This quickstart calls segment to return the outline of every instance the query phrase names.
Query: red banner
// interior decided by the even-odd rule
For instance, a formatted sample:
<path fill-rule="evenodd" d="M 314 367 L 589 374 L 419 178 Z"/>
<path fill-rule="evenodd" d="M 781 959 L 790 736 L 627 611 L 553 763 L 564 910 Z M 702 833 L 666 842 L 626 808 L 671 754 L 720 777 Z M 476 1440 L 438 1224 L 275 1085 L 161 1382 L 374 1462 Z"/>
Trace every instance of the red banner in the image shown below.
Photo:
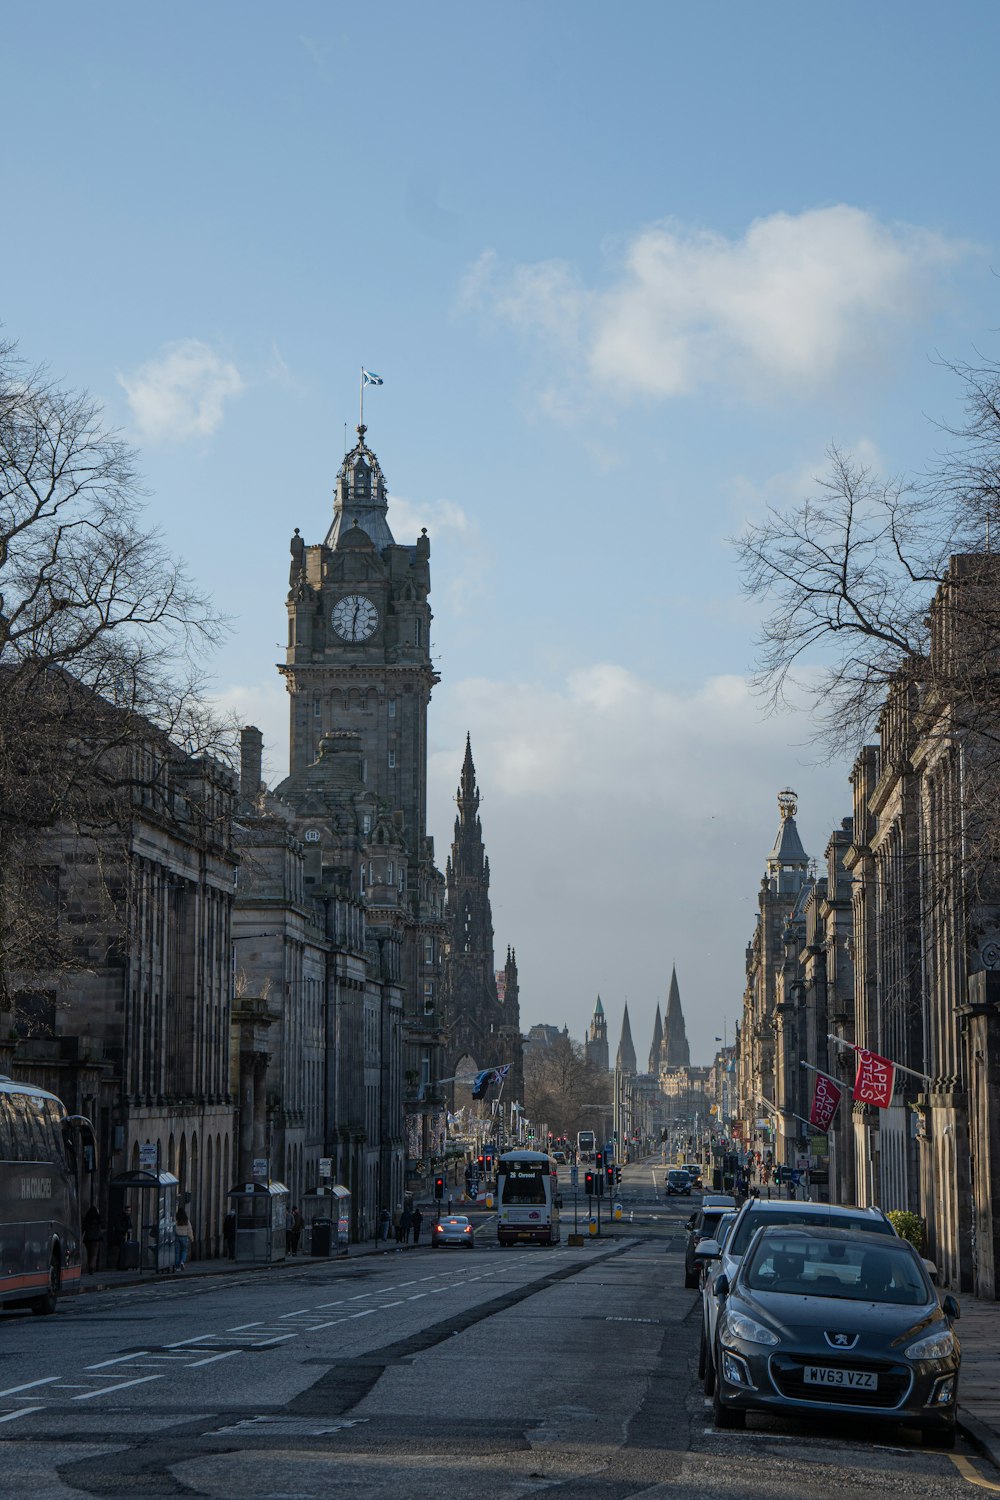
<path fill-rule="evenodd" d="M 840 1086 L 825 1074 L 817 1073 L 809 1117 L 810 1123 L 823 1132 L 828 1132 L 842 1097 L 843 1091 Z"/>
<path fill-rule="evenodd" d="M 891 1061 L 861 1047 L 856 1047 L 858 1066 L 854 1089 L 855 1101 L 881 1108 L 889 1107 L 893 1094 L 895 1066 Z"/>

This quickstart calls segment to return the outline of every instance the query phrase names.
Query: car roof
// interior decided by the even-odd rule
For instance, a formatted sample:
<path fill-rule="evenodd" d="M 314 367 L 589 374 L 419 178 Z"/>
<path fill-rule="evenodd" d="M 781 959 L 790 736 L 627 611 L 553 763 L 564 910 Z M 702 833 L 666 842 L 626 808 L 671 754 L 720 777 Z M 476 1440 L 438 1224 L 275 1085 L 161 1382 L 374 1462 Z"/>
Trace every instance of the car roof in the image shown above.
<path fill-rule="evenodd" d="M 885 1217 L 879 1208 L 834 1204 L 810 1201 L 767 1199 L 755 1198 L 747 1201 L 743 1211 L 752 1217 L 753 1213 L 768 1211 L 826 1214 L 849 1214 L 855 1216 L 859 1215 L 883 1221 Z"/>
<path fill-rule="evenodd" d="M 702 1198 L 703 1208 L 715 1207 L 736 1208 L 735 1198 L 731 1195 L 712 1193 L 706 1193 Z"/>
<path fill-rule="evenodd" d="M 755 1233 L 754 1243 L 758 1243 L 773 1235 L 780 1235 L 786 1237 L 802 1237 L 806 1242 L 832 1239 L 853 1243 L 858 1242 L 875 1248 L 884 1249 L 888 1238 L 886 1234 L 848 1227 L 842 1228 L 804 1225 L 800 1224 L 784 1226 L 772 1224 L 760 1227 Z M 894 1236 L 899 1244 L 910 1244 L 898 1236 Z"/>

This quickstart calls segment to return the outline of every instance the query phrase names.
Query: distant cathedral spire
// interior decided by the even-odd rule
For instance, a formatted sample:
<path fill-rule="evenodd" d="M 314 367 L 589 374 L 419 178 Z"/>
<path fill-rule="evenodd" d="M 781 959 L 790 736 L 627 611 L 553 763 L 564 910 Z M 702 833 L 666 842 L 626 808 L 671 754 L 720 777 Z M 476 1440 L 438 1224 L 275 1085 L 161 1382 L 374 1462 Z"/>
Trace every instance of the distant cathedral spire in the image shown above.
<path fill-rule="evenodd" d="M 617 1069 L 623 1073 L 633 1075 L 637 1074 L 637 1063 L 635 1050 L 632 1038 L 627 1003 L 624 1010 L 621 1035 L 616 1062 Z"/>
<path fill-rule="evenodd" d="M 656 1008 L 652 1041 L 649 1056 L 648 1072 L 655 1077 L 659 1074 L 663 1040 L 663 1031 L 660 1006 L 658 1001 Z"/>
<path fill-rule="evenodd" d="M 663 1065 L 667 1068 L 690 1067 L 690 1049 L 686 1034 L 686 1028 L 682 1010 L 675 967 L 672 971 L 664 1029 L 662 1049 Z"/>
<path fill-rule="evenodd" d="M 599 1073 L 606 1074 L 609 1070 L 609 1050 L 607 1034 L 607 1024 L 601 999 L 598 994 L 590 1026 L 589 1035 L 585 1043 L 585 1055 L 587 1060 Z"/>

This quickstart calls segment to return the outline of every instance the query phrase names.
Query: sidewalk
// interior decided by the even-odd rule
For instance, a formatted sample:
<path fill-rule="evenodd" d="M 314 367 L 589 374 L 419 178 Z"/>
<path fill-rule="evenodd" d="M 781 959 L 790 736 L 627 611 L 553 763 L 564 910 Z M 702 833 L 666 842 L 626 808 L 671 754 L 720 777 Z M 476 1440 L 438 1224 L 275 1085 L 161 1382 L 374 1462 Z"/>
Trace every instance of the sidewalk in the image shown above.
<path fill-rule="evenodd" d="M 982 1301 L 968 1295 L 960 1298 L 961 1316 L 955 1328 L 962 1347 L 962 1362 L 959 1389 L 958 1424 L 964 1435 L 1000 1469 L 1000 1302 Z"/>

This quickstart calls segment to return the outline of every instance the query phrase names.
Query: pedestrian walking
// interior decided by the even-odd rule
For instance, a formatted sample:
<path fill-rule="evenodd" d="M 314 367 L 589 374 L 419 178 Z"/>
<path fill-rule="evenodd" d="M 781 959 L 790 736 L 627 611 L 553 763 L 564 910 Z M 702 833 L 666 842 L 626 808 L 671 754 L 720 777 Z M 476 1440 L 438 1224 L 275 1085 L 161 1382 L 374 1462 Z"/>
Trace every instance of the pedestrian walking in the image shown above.
<path fill-rule="evenodd" d="M 413 1216 L 412 1211 L 409 1205 L 404 1205 L 401 1217 L 402 1238 L 403 1244 L 408 1244 L 412 1226 Z"/>
<path fill-rule="evenodd" d="M 231 1260 L 235 1260 L 236 1237 L 236 1213 L 231 1209 L 224 1217 L 222 1230 L 222 1234 L 225 1257 Z"/>
<path fill-rule="evenodd" d="M 291 1226 L 290 1251 L 291 1255 L 297 1255 L 302 1232 L 304 1225 L 304 1220 L 299 1208 L 296 1206 L 291 1209 Z"/>
<path fill-rule="evenodd" d="M 392 1223 L 394 1239 L 397 1244 L 402 1243 L 402 1205 L 397 1205 L 392 1214 Z"/>
<path fill-rule="evenodd" d="M 182 1206 L 178 1209 L 175 1220 L 174 1235 L 174 1259 L 175 1269 L 184 1269 L 188 1260 L 193 1234 L 192 1228 L 186 1209 Z"/>
<path fill-rule="evenodd" d="M 82 1225 L 82 1234 L 86 1255 L 86 1274 L 93 1274 L 97 1272 L 101 1240 L 103 1236 L 101 1213 L 95 1204 L 91 1204 L 83 1218 Z"/>
<path fill-rule="evenodd" d="M 419 1242 L 423 1216 L 419 1207 L 415 1207 L 412 1216 L 412 1222 L 413 1242 L 416 1247 Z"/>
<path fill-rule="evenodd" d="M 286 1254 L 290 1255 L 292 1252 L 292 1243 L 293 1221 L 292 1208 L 288 1206 L 285 1212 L 285 1242 Z"/>
<path fill-rule="evenodd" d="M 383 1242 L 388 1241 L 392 1225 L 392 1220 L 391 1215 L 387 1207 L 383 1207 L 379 1216 L 379 1237 Z"/>

